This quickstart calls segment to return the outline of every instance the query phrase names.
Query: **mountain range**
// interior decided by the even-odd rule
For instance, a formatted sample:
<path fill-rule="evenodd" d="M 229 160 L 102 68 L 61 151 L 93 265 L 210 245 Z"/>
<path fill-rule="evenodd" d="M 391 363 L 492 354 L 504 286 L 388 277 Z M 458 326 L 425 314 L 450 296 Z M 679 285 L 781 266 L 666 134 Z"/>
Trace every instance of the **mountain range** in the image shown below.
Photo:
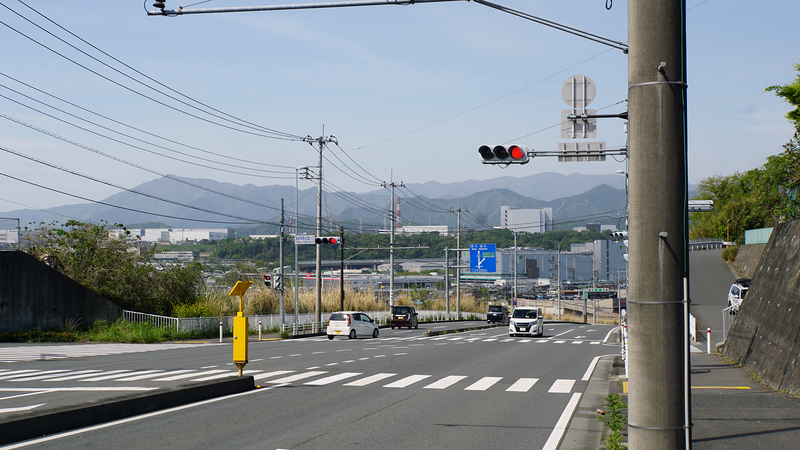
<path fill-rule="evenodd" d="M 295 196 L 299 198 L 299 220 L 302 230 L 312 231 L 315 225 L 317 190 L 315 186 L 296 192 L 293 186 L 273 185 L 267 186 L 239 185 L 206 179 L 179 178 L 182 182 L 175 181 L 171 176 L 148 181 L 131 190 L 148 196 L 128 191 L 115 194 L 98 203 L 65 205 L 44 210 L 27 209 L 3 212 L 4 217 L 19 218 L 22 225 L 65 221 L 71 218 L 87 221 L 105 220 L 110 223 L 121 223 L 134 228 L 159 222 L 165 226 L 180 228 L 245 228 L 271 234 L 278 228 L 274 225 L 253 225 L 252 221 L 277 223 L 280 219 L 280 200 L 284 198 L 285 224 L 293 227 Z M 504 177 L 479 181 L 472 180 L 447 184 L 434 181 L 397 187 L 395 191 L 400 200 L 400 220 L 403 225 L 456 225 L 457 217 L 449 210 L 460 208 L 469 211 L 462 215 L 462 226 L 483 229 L 499 225 L 500 206 L 506 205 L 515 208 L 533 208 L 552 207 L 556 229 L 568 229 L 591 222 L 617 224 L 625 212 L 624 176 L 542 173 L 525 177 Z M 364 193 L 344 192 L 323 192 L 323 211 L 324 223 L 368 230 L 388 226 L 390 190 L 382 189 Z M 160 199 L 167 199 L 180 204 L 166 202 Z"/>

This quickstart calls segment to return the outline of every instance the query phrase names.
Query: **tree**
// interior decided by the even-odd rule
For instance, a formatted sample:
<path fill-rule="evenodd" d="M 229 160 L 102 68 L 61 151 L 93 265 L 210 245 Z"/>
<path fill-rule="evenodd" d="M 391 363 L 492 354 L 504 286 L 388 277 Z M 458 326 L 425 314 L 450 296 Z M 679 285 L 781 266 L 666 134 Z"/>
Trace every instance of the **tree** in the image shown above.
<path fill-rule="evenodd" d="M 797 130 L 800 131 L 800 74 L 797 77 L 792 83 L 780 86 L 776 85 L 767 87 L 765 90 L 767 92 L 774 91 L 776 96 L 782 97 L 786 101 L 795 106 L 795 109 L 786 114 L 787 119 L 793 122 Z M 800 65 L 800 63 L 794 65 L 795 69 L 800 73 Z"/>
<path fill-rule="evenodd" d="M 169 314 L 174 304 L 181 302 L 194 302 L 197 298 L 197 291 L 202 284 L 200 265 L 156 267 L 150 263 L 156 247 L 146 251 L 129 237 L 130 233 L 122 224 L 114 224 L 114 228 L 120 228 L 124 231 L 118 235 L 112 233 L 107 223 L 93 224 L 70 220 L 59 226 L 56 221 L 29 234 L 33 236 L 27 251 L 38 258 L 45 260 L 56 261 L 63 273 L 82 285 L 129 310 L 158 314 Z"/>

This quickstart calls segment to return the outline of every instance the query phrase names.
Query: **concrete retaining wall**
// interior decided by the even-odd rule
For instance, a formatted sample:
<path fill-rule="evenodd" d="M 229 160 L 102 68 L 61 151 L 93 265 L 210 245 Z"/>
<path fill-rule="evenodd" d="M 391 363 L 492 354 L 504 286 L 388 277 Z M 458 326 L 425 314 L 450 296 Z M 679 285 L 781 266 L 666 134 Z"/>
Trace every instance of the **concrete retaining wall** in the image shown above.
<path fill-rule="evenodd" d="M 34 326 L 44 329 L 57 329 L 63 326 L 66 320 L 73 321 L 79 326 L 87 326 L 100 319 L 114 321 L 122 315 L 122 308 L 50 267 L 27 253 L 14 251 L 1 251 L 0 256 L 0 332 L 21 330 L 26 327 Z"/>
<path fill-rule="evenodd" d="M 767 244 L 747 244 L 741 246 L 738 250 L 734 265 L 742 277 L 752 278 L 760 261 L 763 252 Z"/>
<path fill-rule="evenodd" d="M 764 382 L 774 389 L 800 393 L 800 275 L 800 221 L 776 225 L 754 272 L 748 294 L 739 311 L 722 349 L 724 355 L 759 374 Z"/>

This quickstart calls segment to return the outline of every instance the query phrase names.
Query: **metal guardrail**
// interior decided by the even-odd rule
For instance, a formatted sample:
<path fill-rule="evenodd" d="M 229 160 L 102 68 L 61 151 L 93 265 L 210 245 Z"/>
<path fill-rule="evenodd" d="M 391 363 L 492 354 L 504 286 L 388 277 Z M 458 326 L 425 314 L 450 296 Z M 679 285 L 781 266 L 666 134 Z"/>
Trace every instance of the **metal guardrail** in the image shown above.
<path fill-rule="evenodd" d="M 726 340 L 729 331 L 736 317 L 739 308 L 738 305 L 732 305 L 722 310 L 722 321 L 723 341 Z"/>
<path fill-rule="evenodd" d="M 172 317 L 143 313 L 125 310 L 123 310 L 123 318 L 128 321 L 136 323 L 148 323 L 157 327 L 163 327 L 175 328 L 176 330 L 180 330 L 180 319 Z"/>

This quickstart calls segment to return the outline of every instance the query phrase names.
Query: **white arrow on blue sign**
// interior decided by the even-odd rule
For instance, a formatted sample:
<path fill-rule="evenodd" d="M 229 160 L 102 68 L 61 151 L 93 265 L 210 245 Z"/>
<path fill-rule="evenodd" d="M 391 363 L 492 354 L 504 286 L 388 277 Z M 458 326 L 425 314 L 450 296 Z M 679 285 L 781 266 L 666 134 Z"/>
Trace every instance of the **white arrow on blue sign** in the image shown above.
<path fill-rule="evenodd" d="M 489 272 L 491 273 L 496 272 L 496 244 L 470 244 L 470 272 Z"/>

